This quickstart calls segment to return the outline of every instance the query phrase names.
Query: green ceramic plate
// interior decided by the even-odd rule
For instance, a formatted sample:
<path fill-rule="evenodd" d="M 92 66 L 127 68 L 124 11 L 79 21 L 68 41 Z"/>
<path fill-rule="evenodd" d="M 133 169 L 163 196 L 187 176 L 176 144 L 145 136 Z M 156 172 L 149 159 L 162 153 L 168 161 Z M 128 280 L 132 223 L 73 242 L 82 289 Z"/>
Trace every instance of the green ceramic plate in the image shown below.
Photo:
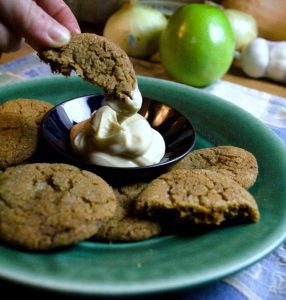
<path fill-rule="evenodd" d="M 166 236 L 135 243 L 119 244 L 111 244 L 83 242 L 73 247 L 52 253 L 40 254 L 21 252 L 0 244 L 0 276 L 26 284 L 57 290 L 99 295 L 131 295 L 197 286 L 227 276 L 244 268 L 260 259 L 273 250 L 284 240 L 286 233 L 286 152 L 284 144 L 262 123 L 244 111 L 218 98 L 186 86 L 156 79 L 139 77 L 139 86 L 144 96 L 170 104 L 181 111 L 192 121 L 198 133 L 196 148 L 200 148 L 220 144 L 240 146 L 252 152 L 258 160 L 260 171 L 258 179 L 254 187 L 250 190 L 257 200 L 261 213 L 260 223 L 221 228 L 202 235 L 191 237 Z M 19 97 L 26 97 L 47 100 L 55 104 L 70 98 L 99 91 L 98 89 L 76 77 L 68 78 L 54 77 L 16 84 L 1 89 L 0 94 L 1 101 Z"/>

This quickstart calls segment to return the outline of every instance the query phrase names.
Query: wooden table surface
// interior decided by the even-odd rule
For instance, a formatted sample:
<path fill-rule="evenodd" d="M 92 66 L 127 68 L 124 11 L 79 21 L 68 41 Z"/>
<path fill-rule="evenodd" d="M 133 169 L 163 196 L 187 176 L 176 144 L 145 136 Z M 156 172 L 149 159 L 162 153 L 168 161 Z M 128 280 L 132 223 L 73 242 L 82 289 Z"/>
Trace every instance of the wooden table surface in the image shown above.
<path fill-rule="evenodd" d="M 232 82 L 248 87 L 259 90 L 267 92 L 271 94 L 280 96 L 286 98 L 286 85 L 281 83 L 275 82 L 265 79 L 253 79 L 246 76 L 243 73 L 238 67 L 232 66 L 228 73 L 222 79 Z M 157 62 L 153 62 L 139 59 L 131 58 L 136 74 L 141 75 L 149 76 L 159 78 L 172 80 L 165 71 L 161 64 Z M 20 57 L 31 53 L 34 51 L 31 47 L 26 44 L 24 44 L 22 48 L 16 52 L 11 53 L 3 54 L 0 60 L 0 64 L 2 64 Z"/>

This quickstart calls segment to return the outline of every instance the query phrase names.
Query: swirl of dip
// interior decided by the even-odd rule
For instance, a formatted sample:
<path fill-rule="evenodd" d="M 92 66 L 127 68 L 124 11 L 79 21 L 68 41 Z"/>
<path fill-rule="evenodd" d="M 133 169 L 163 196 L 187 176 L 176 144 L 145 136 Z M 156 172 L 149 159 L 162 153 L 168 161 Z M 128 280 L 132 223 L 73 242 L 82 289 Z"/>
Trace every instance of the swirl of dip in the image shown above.
<path fill-rule="evenodd" d="M 90 163 L 101 165 L 117 167 L 132 167 L 152 165 L 159 162 L 165 154 L 165 143 L 163 138 L 160 133 L 153 129 L 145 118 L 137 113 L 142 105 L 142 97 L 137 85 L 131 97 L 126 101 L 122 101 L 110 96 L 105 97 L 105 105 L 93 113 L 89 119 L 81 122 L 72 127 L 70 135 L 72 147 L 75 153 Z"/>

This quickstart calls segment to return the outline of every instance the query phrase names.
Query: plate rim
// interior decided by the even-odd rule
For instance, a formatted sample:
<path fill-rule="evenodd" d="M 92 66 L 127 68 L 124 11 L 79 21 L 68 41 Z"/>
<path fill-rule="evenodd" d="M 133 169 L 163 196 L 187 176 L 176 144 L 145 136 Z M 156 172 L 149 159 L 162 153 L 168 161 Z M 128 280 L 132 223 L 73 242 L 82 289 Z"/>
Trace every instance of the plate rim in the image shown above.
<path fill-rule="evenodd" d="M 227 271 L 221 272 L 214 277 L 210 275 L 206 280 L 193 283 L 191 279 L 192 284 L 190 286 L 190 279 L 186 278 L 180 278 L 166 283 L 164 280 L 163 284 L 159 282 L 142 287 L 140 283 L 134 284 L 128 286 L 128 289 L 124 288 L 111 289 L 109 285 L 109 289 L 103 288 L 102 290 L 98 288 L 96 284 L 89 289 L 83 284 L 76 285 L 73 283 L 57 282 L 56 286 L 54 281 L 47 284 L 46 280 L 44 284 L 40 278 L 34 277 L 26 279 L 25 274 L 19 274 L 15 276 L 16 271 L 8 272 L 3 272 L 1 267 L 0 270 L 0 277 L 14 281 L 23 284 L 36 287 L 41 287 L 56 291 L 71 292 L 82 294 L 103 295 L 111 296 L 120 295 L 130 295 L 147 294 L 164 291 L 174 291 L 182 288 L 193 287 L 206 284 L 237 272 L 261 259 L 278 247 L 286 238 L 286 230 L 281 228 L 281 234 L 274 244 L 268 245 L 268 247 L 264 247 L 264 251 L 260 251 L 256 256 L 244 261 L 244 263 L 240 263 L 239 268 L 232 266 L 227 269 Z M 253 120 L 266 131 L 267 134 L 271 134 L 273 139 L 280 149 L 280 151 L 285 151 L 286 149 L 285 145 L 276 134 L 261 121 L 239 107 L 223 99 L 208 93 L 204 91 L 171 81 L 142 76 L 138 76 L 140 87 L 140 82 L 156 84 L 161 84 L 181 88 L 187 91 L 191 90 L 198 94 L 203 93 L 205 98 L 206 95 L 213 99 L 218 99 L 218 101 L 246 115 Z M 52 76 L 19 82 L 4 87 L 1 89 L 14 89 L 16 85 L 18 87 L 36 84 L 40 84 L 48 80 L 56 82 L 62 76 Z M 72 80 L 78 80 L 78 78 L 73 78 Z M 0 90 L 0 95 L 3 93 Z"/>

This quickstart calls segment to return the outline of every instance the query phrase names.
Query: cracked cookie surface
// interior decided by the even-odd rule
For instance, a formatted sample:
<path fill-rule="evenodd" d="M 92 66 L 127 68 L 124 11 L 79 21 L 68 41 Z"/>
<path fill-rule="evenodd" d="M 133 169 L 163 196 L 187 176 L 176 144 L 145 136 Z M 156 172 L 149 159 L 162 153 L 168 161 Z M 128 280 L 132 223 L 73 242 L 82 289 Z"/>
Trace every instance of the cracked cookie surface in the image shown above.
<path fill-rule="evenodd" d="M 131 97 L 136 85 L 136 78 L 132 63 L 126 53 L 120 48 L 104 37 L 89 33 L 83 33 L 81 34 L 73 35 L 69 43 L 63 47 L 57 48 L 49 48 L 39 51 L 38 55 L 43 61 L 50 64 L 52 71 L 61 73 L 64 75 L 69 76 L 72 70 L 75 70 L 77 74 L 86 80 L 100 87 L 109 95 L 113 95 L 122 100 L 127 99 L 127 97 Z"/>
<path fill-rule="evenodd" d="M 236 181 L 241 185 L 246 188 L 250 188 L 255 182 L 258 175 L 258 165 L 256 159 L 254 155 L 244 149 L 232 146 L 217 146 L 219 147 L 208 148 L 196 150 L 191 152 L 184 158 L 172 167 L 172 170 L 183 169 L 207 169 L 214 170 L 224 175 L 229 176 Z"/>
<path fill-rule="evenodd" d="M 152 181 L 136 199 L 135 208 L 138 212 L 152 216 L 161 216 L 169 218 L 173 218 L 179 221 L 185 221 L 196 224 L 213 224 L 218 225 L 224 221 L 236 219 L 247 221 L 255 222 L 259 220 L 259 211 L 255 200 L 249 192 L 236 182 L 229 177 L 211 170 L 203 169 L 184 170 L 182 169 L 169 172 Z"/>
<path fill-rule="evenodd" d="M 33 99 L 15 99 L 6 102 L 0 106 L 0 169 L 3 168 L 21 163 L 30 157 L 35 153 L 38 143 L 39 130 L 41 121 L 47 111 L 53 107 L 53 105 L 44 101 Z"/>
<path fill-rule="evenodd" d="M 36 164 L 27 164 L 9 168 L 0 174 L 0 238 L 5 241 L 16 246 L 32 250 L 44 250 L 73 244 L 85 239 L 89 238 L 96 233 L 101 225 L 114 215 L 116 204 L 116 199 L 112 188 L 102 179 L 93 173 L 85 171 L 73 166 L 64 164 L 53 164 L 40 163 Z"/>
<path fill-rule="evenodd" d="M 153 221 L 142 217 L 136 216 L 132 213 L 133 204 L 137 197 L 140 193 L 147 185 L 146 183 L 135 183 L 137 184 L 128 185 L 116 188 L 113 189 L 117 198 L 118 204 L 115 215 L 107 222 L 101 226 L 98 232 L 94 237 L 96 239 L 109 242 L 130 242 L 148 239 L 153 236 L 158 235 L 161 231 L 161 227 L 158 222 Z"/>

